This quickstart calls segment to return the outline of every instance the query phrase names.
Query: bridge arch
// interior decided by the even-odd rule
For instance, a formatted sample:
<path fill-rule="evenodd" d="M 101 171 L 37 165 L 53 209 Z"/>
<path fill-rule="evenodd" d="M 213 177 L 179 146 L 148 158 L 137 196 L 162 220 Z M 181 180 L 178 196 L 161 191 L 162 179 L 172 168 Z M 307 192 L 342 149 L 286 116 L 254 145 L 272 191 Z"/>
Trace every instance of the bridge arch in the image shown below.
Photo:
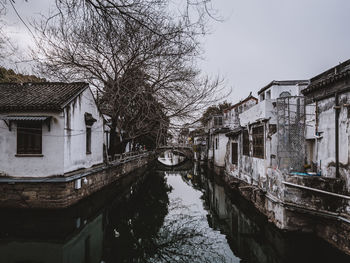
<path fill-rule="evenodd" d="M 176 152 L 181 154 L 185 156 L 187 159 L 192 160 L 194 156 L 193 148 L 191 146 L 187 146 L 177 145 L 179 146 L 173 145 L 169 145 L 165 146 L 161 146 L 157 148 L 157 153 L 160 154 L 166 151 L 170 150 L 176 153 Z"/>

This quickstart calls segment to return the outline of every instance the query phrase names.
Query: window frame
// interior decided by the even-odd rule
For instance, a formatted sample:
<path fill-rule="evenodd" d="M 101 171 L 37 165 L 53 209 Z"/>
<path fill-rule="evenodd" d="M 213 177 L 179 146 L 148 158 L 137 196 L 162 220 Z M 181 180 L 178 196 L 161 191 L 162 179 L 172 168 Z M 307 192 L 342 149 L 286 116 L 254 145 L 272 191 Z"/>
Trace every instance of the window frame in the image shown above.
<path fill-rule="evenodd" d="M 33 155 L 42 156 L 42 130 L 43 126 L 41 121 L 18 121 L 17 124 L 16 147 L 16 156 L 22 156 Z"/>
<path fill-rule="evenodd" d="M 86 126 L 86 154 L 90 154 L 92 153 L 91 149 L 92 139 L 92 133 L 91 126 Z"/>
<path fill-rule="evenodd" d="M 238 143 L 236 142 L 231 142 L 231 163 L 234 165 L 238 165 Z"/>
<path fill-rule="evenodd" d="M 244 129 L 242 133 L 242 141 L 243 147 L 242 147 L 243 149 L 242 154 L 245 156 L 250 156 L 250 145 L 249 134 L 248 129 Z"/>
<path fill-rule="evenodd" d="M 253 157 L 257 158 L 264 159 L 265 153 L 264 129 L 264 125 L 260 125 L 262 126 L 257 126 L 252 128 L 253 153 Z"/>

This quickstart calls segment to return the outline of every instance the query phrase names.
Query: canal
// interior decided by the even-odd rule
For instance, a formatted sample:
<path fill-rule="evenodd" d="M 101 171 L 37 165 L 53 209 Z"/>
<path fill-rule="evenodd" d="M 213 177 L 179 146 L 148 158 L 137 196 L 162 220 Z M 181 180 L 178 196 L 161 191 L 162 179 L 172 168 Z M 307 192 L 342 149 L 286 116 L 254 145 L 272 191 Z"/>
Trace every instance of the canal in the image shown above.
<path fill-rule="evenodd" d="M 155 163 L 146 170 L 141 170 L 125 177 L 123 179 L 74 206 L 63 210 L 38 211 L 18 210 L 0 210 L 0 263 L 41 263 L 46 262 L 69 263 L 153 262 L 253 262 L 264 263 L 287 262 L 350 262 L 350 258 L 319 239 L 310 234 L 286 233 L 279 230 L 271 224 L 241 197 L 227 191 L 222 181 L 197 163 L 188 162 L 172 168 Z"/>

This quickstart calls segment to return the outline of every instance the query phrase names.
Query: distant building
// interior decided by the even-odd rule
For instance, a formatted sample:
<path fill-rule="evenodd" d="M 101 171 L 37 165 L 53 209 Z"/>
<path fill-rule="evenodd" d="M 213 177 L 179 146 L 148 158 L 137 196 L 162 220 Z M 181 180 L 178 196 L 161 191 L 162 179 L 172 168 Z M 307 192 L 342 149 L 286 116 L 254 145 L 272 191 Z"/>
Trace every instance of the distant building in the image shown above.
<path fill-rule="evenodd" d="M 95 165 L 103 163 L 103 147 L 104 139 L 103 118 L 98 108 L 88 84 L 84 83 L 47 83 L 4 84 L 0 84 L 0 174 L 4 176 L 23 177 L 36 177 L 59 176 L 83 168 L 89 168 Z"/>
<path fill-rule="evenodd" d="M 235 104 L 229 108 L 225 110 L 224 111 L 224 125 L 225 127 L 229 127 L 230 129 L 234 129 L 240 126 L 240 123 L 239 114 L 249 109 L 258 103 L 258 99 L 253 96 L 250 94 L 248 97 Z"/>

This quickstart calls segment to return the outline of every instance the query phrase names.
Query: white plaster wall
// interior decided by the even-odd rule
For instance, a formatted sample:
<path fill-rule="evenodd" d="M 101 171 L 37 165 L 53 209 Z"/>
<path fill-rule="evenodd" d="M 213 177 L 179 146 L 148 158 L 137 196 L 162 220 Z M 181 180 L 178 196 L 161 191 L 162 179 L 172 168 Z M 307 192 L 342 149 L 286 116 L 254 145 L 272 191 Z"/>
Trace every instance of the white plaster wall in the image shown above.
<path fill-rule="evenodd" d="M 17 112 L 15 113 L 2 114 L 5 116 L 11 115 L 18 116 L 52 116 L 51 123 L 51 129 L 49 132 L 47 124 L 43 124 L 42 133 L 42 157 L 16 157 L 17 145 L 17 128 L 16 123 L 12 123 L 12 129 L 10 132 L 4 121 L 0 120 L 0 173 L 10 176 L 21 177 L 43 177 L 63 174 L 64 152 L 63 148 L 64 142 L 63 134 L 64 122 L 63 114 L 55 113 L 48 113 L 34 112 L 30 113 L 26 112 Z"/>
<path fill-rule="evenodd" d="M 98 109 L 90 89 L 86 89 L 64 109 L 65 122 L 64 135 L 65 133 L 64 142 L 64 173 L 70 172 L 82 168 L 88 168 L 103 162 L 103 145 L 104 139 L 103 118 Z M 86 113 L 90 113 L 97 120 L 91 128 L 91 154 L 86 154 L 86 127 L 84 115 Z"/>
<path fill-rule="evenodd" d="M 219 134 L 214 135 L 214 142 L 215 144 L 215 139 L 218 138 L 218 150 L 214 145 L 214 165 L 222 167 L 224 167 L 225 163 L 226 146 L 228 141 L 228 137 L 225 136 L 225 134 L 221 133 Z"/>
<path fill-rule="evenodd" d="M 335 110 L 333 109 L 334 103 L 334 97 L 333 97 L 318 102 L 319 113 L 318 118 L 318 131 L 322 132 L 322 139 L 318 140 L 317 151 L 317 161 L 319 166 L 321 160 L 321 170 L 323 176 L 331 177 L 335 177 L 335 170 L 334 166 L 335 160 Z M 340 112 L 339 121 L 339 157 L 340 165 L 344 166 L 348 165 L 349 161 L 349 135 L 348 131 L 349 127 L 349 120 L 347 116 L 347 109 L 344 107 L 342 107 Z"/>
<path fill-rule="evenodd" d="M 244 112 L 239 115 L 241 126 L 246 126 L 250 123 L 253 123 L 261 119 L 271 118 L 270 121 L 272 123 L 276 123 L 276 111 L 272 103 L 276 100 L 265 100 L 261 102 L 260 102 Z"/>
<path fill-rule="evenodd" d="M 300 93 L 301 87 L 298 85 L 292 85 L 294 86 L 286 85 L 274 85 L 265 91 L 265 95 L 268 90 L 271 90 L 271 99 L 275 99 L 279 98 L 281 93 L 284 92 L 288 92 L 292 95 L 290 96 L 299 96 L 302 94 Z"/>
<path fill-rule="evenodd" d="M 316 118 L 316 103 L 313 103 L 305 105 L 305 111 L 306 115 L 305 124 L 306 124 L 305 129 L 305 135 L 306 139 L 313 139 L 315 138 Z"/>

